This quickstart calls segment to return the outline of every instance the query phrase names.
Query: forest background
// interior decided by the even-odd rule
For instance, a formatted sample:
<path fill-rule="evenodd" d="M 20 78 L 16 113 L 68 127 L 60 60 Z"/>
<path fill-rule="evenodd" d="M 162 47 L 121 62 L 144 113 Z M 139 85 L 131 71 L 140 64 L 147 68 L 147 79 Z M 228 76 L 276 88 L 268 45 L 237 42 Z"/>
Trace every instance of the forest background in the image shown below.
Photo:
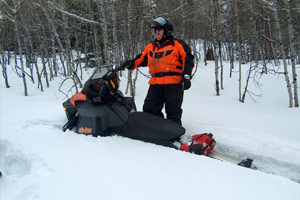
<path fill-rule="evenodd" d="M 243 103 L 247 94 L 251 97 L 255 96 L 247 87 L 249 80 L 256 82 L 258 86 L 260 77 L 268 73 L 285 75 L 287 90 L 287 99 L 289 107 L 299 107 L 297 76 L 297 64 L 300 64 L 300 0 L 179 0 L 175 1 L 167 0 L 162 1 L 154 0 L 84 0 L 0 0 L 0 54 L 2 73 L 7 89 L 14 83 L 9 81 L 7 67 L 14 61 L 15 71 L 23 81 L 25 96 L 29 95 L 27 81 L 38 82 L 38 89 L 44 91 L 55 77 L 62 77 L 66 80 L 70 79 L 74 81 L 73 87 L 68 91 L 63 91 L 68 97 L 74 88 L 77 92 L 82 85 L 81 81 L 84 69 L 92 67 L 110 67 L 117 66 L 124 60 L 134 58 L 153 37 L 153 32 L 148 25 L 156 16 L 162 16 L 169 20 L 174 26 L 174 36 L 184 40 L 191 46 L 197 66 L 198 60 L 215 60 L 215 92 L 218 97 L 224 88 L 223 83 L 223 62 L 230 62 L 230 77 L 233 72 L 239 73 L 239 83 L 238 100 Z M 139 74 L 138 70 L 128 72 L 128 80 L 126 93 L 135 96 L 135 84 Z M 242 74 L 241 69 L 246 66 L 250 66 L 246 75 Z M 43 66 L 38 65 L 40 58 Z M 251 65 L 242 65 L 246 63 L 251 63 Z"/>

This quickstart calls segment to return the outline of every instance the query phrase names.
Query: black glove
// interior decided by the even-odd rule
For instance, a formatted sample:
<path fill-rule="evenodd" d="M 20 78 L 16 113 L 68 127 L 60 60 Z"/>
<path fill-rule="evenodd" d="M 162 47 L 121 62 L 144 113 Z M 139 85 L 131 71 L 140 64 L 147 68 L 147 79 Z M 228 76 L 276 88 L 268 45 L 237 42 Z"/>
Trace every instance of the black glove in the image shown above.
<path fill-rule="evenodd" d="M 132 69 L 134 66 L 134 61 L 132 60 L 126 60 L 122 62 L 120 66 L 119 68 L 118 66 L 118 70 Z"/>
<path fill-rule="evenodd" d="M 184 76 L 183 74 L 182 80 L 183 88 L 184 90 L 188 90 L 191 86 L 191 76 L 187 74 L 185 74 Z"/>

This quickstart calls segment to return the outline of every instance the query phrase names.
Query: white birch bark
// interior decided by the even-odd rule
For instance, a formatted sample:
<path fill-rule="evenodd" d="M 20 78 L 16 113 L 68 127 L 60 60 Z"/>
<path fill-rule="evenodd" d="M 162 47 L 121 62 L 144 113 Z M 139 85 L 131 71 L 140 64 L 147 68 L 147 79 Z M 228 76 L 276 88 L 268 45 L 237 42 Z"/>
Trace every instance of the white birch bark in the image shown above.
<path fill-rule="evenodd" d="M 23 83 L 24 89 L 24 96 L 28 96 L 28 91 L 27 87 L 26 78 L 25 72 L 23 59 L 22 56 L 22 49 L 21 38 L 21 34 L 19 30 L 19 23 L 17 18 L 18 14 L 18 12 L 20 8 L 22 1 L 18 1 L 14 0 L 13 2 L 14 6 L 14 12 L 13 16 L 16 33 L 17 41 L 18 45 L 18 49 L 19 57 L 21 65 L 21 70 Z"/>
<path fill-rule="evenodd" d="M 278 36 L 278 39 L 280 51 L 282 55 L 283 64 L 284 72 L 285 79 L 288 93 L 289 99 L 289 107 L 293 107 L 294 105 L 292 88 L 289 75 L 288 65 L 287 61 L 287 57 L 285 49 L 283 42 L 283 33 L 282 31 L 283 29 L 280 24 L 280 20 L 279 9 L 282 9 L 278 7 L 277 7 L 273 4 L 265 1 L 261 1 L 265 6 L 265 7 L 269 9 L 273 12 L 275 24 L 275 28 Z"/>
<path fill-rule="evenodd" d="M 282 30 L 280 26 L 279 19 L 279 14 L 277 9 L 275 7 L 274 11 L 275 25 L 277 31 L 279 43 L 281 53 L 282 53 L 283 64 L 284 70 L 284 74 L 287 87 L 289 99 L 289 107 L 293 107 L 293 95 L 292 91 L 291 86 L 289 75 L 288 66 L 286 58 L 286 54 L 283 43 Z"/>
<path fill-rule="evenodd" d="M 133 0 L 129 0 L 127 8 L 128 20 L 127 28 L 128 32 L 128 39 L 129 45 L 133 43 L 132 36 L 131 24 L 132 16 L 132 12 Z M 133 87 L 132 76 L 132 70 L 128 70 L 128 78 L 126 90 L 125 94 L 127 94 L 129 90 L 130 91 L 130 95 L 133 96 L 133 92 L 132 85 Z M 134 48 L 129 47 L 130 54 L 130 58 L 132 58 L 134 53 L 132 49 Z"/>
<path fill-rule="evenodd" d="M 222 45 L 220 41 L 219 42 L 219 52 L 220 66 L 220 84 L 221 90 L 224 90 L 224 86 L 223 79 L 224 69 L 222 59 Z"/>
<path fill-rule="evenodd" d="M 284 7 L 288 9 L 286 9 L 287 15 L 287 21 L 288 37 L 289 43 L 290 53 L 292 68 L 292 77 L 293 83 L 292 81 L 294 92 L 294 105 L 295 107 L 299 107 L 298 90 L 297 78 L 296 63 L 296 56 L 295 39 L 293 33 L 293 28 L 291 12 L 291 8 L 288 0 L 283 0 L 283 2 L 285 5 Z"/>
<path fill-rule="evenodd" d="M 136 54 L 137 53 L 141 52 L 143 48 L 142 43 L 144 31 L 144 23 L 145 19 L 144 21 L 143 9 L 141 9 L 141 13 L 143 13 L 139 15 L 139 22 L 138 20 L 139 26 L 138 25 L 139 29 L 139 35 L 137 47 L 136 50 L 137 50 Z M 136 84 L 138 77 L 138 70 L 139 69 L 135 70 L 135 75 L 132 81 L 132 96 L 134 97 L 136 94 Z M 140 0 L 140 5 L 143 5 L 144 1 L 145 0 Z"/>
<path fill-rule="evenodd" d="M 100 5 L 101 19 L 101 26 L 103 37 L 104 50 L 105 60 L 104 64 L 110 66 L 111 64 L 110 54 L 108 46 L 109 41 L 108 36 L 107 19 L 107 17 L 105 13 L 105 8 L 104 4 L 102 0 L 101 0 L 99 1 L 98 1 Z"/>
<path fill-rule="evenodd" d="M 239 83 L 239 101 L 243 102 L 242 101 L 242 84 L 241 82 L 242 78 L 241 67 L 242 59 L 241 61 L 242 54 L 241 50 L 240 37 L 240 28 L 238 15 L 238 11 L 237 0 L 234 0 L 234 6 L 233 4 L 234 10 L 235 19 L 236 23 L 236 40 L 237 40 L 236 42 L 238 47 L 239 57 L 238 55 L 239 67 L 239 81 L 238 79 Z"/>
<path fill-rule="evenodd" d="M 212 0 L 210 1 L 211 5 L 212 10 L 213 8 L 213 13 L 211 23 L 211 27 L 213 38 L 213 50 L 214 54 L 215 68 L 215 85 L 216 95 L 218 96 L 220 95 L 219 78 L 219 65 L 218 61 L 219 57 L 217 49 L 218 44 L 217 43 L 217 32 L 216 34 L 217 28 L 217 20 L 218 14 L 216 9 L 217 9 L 215 0 Z"/>
<path fill-rule="evenodd" d="M 112 14 L 113 30 L 113 47 L 115 62 L 116 66 L 119 66 L 120 64 L 120 54 L 119 45 L 119 41 L 117 33 L 117 18 L 116 7 L 115 9 L 116 5 L 115 6 L 116 2 L 115 0 L 112 0 Z"/>
<path fill-rule="evenodd" d="M 74 85 L 77 92 L 78 90 L 78 88 L 76 82 L 77 82 L 81 83 L 79 78 L 77 74 L 72 68 L 70 61 L 70 59 L 68 59 L 68 56 L 66 50 L 62 44 L 61 40 L 60 39 L 53 21 L 52 20 L 50 16 L 49 12 L 44 4 L 46 4 L 48 3 L 43 0 L 39 0 L 40 4 L 39 5 L 42 10 L 44 13 L 47 19 L 48 23 L 49 23 L 53 34 L 59 45 L 60 49 L 61 49 L 63 54 L 66 59 L 67 69 L 72 69 L 71 74 L 73 74 L 74 78 L 73 77 Z"/>
<path fill-rule="evenodd" d="M 185 24 L 186 18 L 187 18 L 185 14 L 185 9 L 183 5 L 180 10 L 181 10 L 182 20 L 183 24 L 182 25 L 182 36 L 181 36 L 183 40 L 184 40 L 186 36 L 185 32 L 186 34 L 186 29 Z M 181 5 L 186 4 L 187 2 L 187 0 L 180 0 Z"/>
<path fill-rule="evenodd" d="M 1 51 L 1 60 L 2 74 L 5 80 L 5 84 L 6 88 L 10 88 L 8 79 L 7 70 L 7 56 L 5 50 L 4 52 L 4 47 Z"/>

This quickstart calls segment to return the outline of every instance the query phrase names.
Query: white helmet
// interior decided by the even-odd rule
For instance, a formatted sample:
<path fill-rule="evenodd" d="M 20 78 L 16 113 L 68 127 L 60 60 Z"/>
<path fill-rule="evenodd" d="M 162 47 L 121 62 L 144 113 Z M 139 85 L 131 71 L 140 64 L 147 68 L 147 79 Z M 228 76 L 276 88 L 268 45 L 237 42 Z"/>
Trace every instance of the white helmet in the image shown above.
<path fill-rule="evenodd" d="M 156 18 L 151 22 L 150 27 L 151 28 L 156 29 L 154 28 L 161 27 L 164 29 L 166 35 L 169 36 L 170 36 L 173 30 L 173 26 L 164 18 L 162 17 L 158 17 Z"/>

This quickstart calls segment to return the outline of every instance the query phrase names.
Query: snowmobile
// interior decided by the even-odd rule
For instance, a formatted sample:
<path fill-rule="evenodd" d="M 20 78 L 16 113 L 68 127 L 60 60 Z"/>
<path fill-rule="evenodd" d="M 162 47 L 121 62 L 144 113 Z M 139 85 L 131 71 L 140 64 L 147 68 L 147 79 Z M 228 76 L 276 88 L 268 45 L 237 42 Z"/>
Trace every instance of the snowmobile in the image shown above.
<path fill-rule="evenodd" d="M 147 113 L 137 111 L 133 97 L 125 97 L 119 89 L 119 84 L 118 69 L 110 69 L 98 67 L 84 85 L 82 91 L 77 93 L 63 103 L 63 105 L 68 121 L 63 127 L 63 131 L 75 129 L 78 134 L 82 134 L 96 136 L 110 136 L 115 134 L 130 138 L 178 149 L 182 151 L 188 152 L 196 154 L 209 156 L 219 160 L 225 160 L 225 158 L 213 152 L 216 142 L 211 133 L 205 133 L 194 135 L 188 143 L 182 144 L 180 139 L 185 133 L 185 129 L 180 125 L 170 120 Z M 247 158 L 235 164 L 250 168 L 253 160 Z"/>
<path fill-rule="evenodd" d="M 171 146 L 172 141 L 178 140 L 185 132 L 185 129 L 176 123 L 144 112 L 137 112 L 133 97 L 125 97 L 119 89 L 119 84 L 118 69 L 108 70 L 106 68 L 97 68 L 90 78 L 86 82 L 83 87 L 82 91 L 77 93 L 65 102 L 63 104 L 69 122 L 64 126 L 63 130 L 71 129 L 76 126 L 76 133 L 97 136 L 109 136 L 116 133 L 123 136 L 148 142 L 152 142 L 158 144 L 166 146 Z"/>

